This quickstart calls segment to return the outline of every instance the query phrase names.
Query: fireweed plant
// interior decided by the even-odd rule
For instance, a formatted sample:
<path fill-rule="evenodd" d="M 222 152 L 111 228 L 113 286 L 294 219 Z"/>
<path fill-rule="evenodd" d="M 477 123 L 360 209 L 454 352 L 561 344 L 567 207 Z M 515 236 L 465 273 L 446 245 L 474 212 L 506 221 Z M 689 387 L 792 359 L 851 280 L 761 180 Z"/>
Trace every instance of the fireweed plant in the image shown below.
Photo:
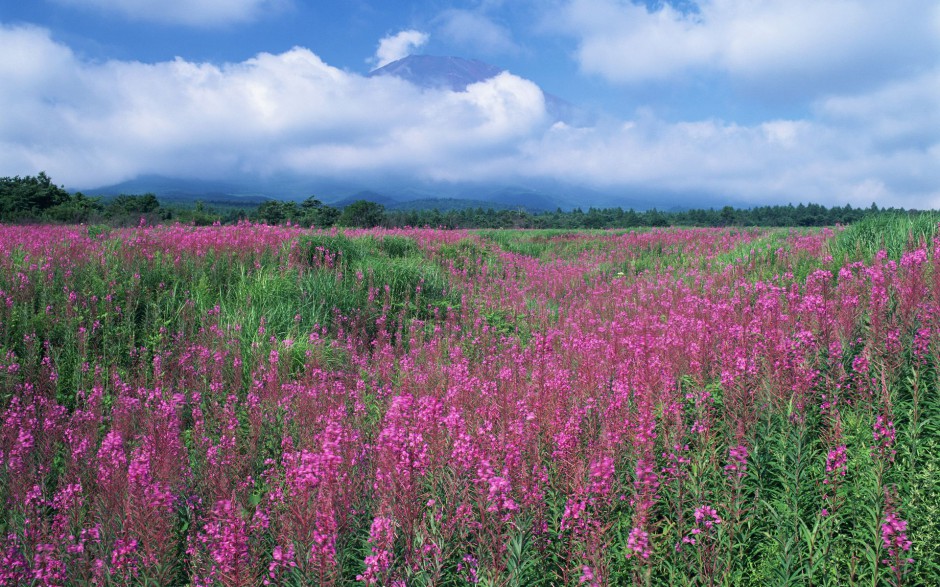
<path fill-rule="evenodd" d="M 910 221 L 816 231 L 705 229 L 602 232 L 385 230 L 321 232 L 288 226 L 143 227 L 115 230 L 96 227 L 0 227 L 0 585 L 591 585 L 935 585 L 940 583 L 940 408 L 937 373 L 940 338 L 940 249 L 934 217 Z"/>

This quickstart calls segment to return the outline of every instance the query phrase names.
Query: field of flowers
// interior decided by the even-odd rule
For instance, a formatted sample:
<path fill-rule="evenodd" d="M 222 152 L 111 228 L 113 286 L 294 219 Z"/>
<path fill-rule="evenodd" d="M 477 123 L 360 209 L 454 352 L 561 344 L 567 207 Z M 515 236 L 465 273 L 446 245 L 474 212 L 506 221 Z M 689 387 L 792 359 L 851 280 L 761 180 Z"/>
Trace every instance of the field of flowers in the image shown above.
<path fill-rule="evenodd" d="M 385 230 L 332 232 L 259 225 L 136 228 L 0 226 L 0 585 L 756 585 L 937 585 L 940 581 L 940 249 L 936 217 L 875 219 L 844 229 L 815 231 L 704 229 L 602 232 Z"/>

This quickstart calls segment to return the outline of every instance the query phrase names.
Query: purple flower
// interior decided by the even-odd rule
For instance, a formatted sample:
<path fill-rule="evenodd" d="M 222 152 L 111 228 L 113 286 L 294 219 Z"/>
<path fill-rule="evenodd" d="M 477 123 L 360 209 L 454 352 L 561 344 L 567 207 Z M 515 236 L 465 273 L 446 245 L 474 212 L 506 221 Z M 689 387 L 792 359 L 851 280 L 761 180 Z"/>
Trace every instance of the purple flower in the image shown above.
<path fill-rule="evenodd" d="M 745 476 L 747 467 L 748 451 L 747 447 L 743 445 L 738 445 L 730 448 L 729 453 L 729 462 L 724 468 L 729 476 L 736 476 L 739 480 Z"/>
<path fill-rule="evenodd" d="M 645 559 L 649 559 L 651 552 L 648 533 L 640 528 L 634 527 L 631 531 L 628 537 L 627 546 L 628 551 L 627 558 L 636 555 Z"/>

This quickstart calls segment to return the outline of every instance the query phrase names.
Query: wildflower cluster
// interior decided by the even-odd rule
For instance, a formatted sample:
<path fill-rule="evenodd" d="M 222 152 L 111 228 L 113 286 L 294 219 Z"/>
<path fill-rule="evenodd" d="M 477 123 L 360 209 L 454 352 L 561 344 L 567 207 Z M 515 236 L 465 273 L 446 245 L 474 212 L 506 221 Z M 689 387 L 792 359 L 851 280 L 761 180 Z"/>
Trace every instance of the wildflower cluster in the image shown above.
<path fill-rule="evenodd" d="M 560 585 L 715 583 L 732 576 L 756 584 L 794 560 L 807 584 L 851 575 L 871 585 L 891 578 L 930 585 L 940 542 L 931 523 L 929 472 L 939 467 L 932 421 L 940 344 L 940 244 L 905 237 L 902 253 L 841 246 L 847 230 L 660 229 L 623 232 L 471 232 L 424 229 L 322 231 L 243 224 L 235 227 L 147 226 L 102 232 L 84 227 L 0 227 L 0 586 L 119 585 L 217 586 L 284 585 L 534 584 L 547 579 Z"/>

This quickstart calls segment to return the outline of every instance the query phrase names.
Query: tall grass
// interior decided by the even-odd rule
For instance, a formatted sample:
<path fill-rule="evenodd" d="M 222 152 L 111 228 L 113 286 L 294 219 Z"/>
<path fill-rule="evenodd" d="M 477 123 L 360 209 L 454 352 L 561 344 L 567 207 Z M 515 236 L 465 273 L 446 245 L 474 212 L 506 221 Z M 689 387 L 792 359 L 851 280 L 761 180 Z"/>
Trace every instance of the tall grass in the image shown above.
<path fill-rule="evenodd" d="M 837 235 L 830 245 L 835 264 L 843 264 L 850 260 L 860 259 L 870 263 L 878 251 L 885 251 L 888 259 L 899 260 L 903 253 L 933 241 L 940 224 L 940 212 L 899 212 L 873 215 L 849 226 Z"/>

